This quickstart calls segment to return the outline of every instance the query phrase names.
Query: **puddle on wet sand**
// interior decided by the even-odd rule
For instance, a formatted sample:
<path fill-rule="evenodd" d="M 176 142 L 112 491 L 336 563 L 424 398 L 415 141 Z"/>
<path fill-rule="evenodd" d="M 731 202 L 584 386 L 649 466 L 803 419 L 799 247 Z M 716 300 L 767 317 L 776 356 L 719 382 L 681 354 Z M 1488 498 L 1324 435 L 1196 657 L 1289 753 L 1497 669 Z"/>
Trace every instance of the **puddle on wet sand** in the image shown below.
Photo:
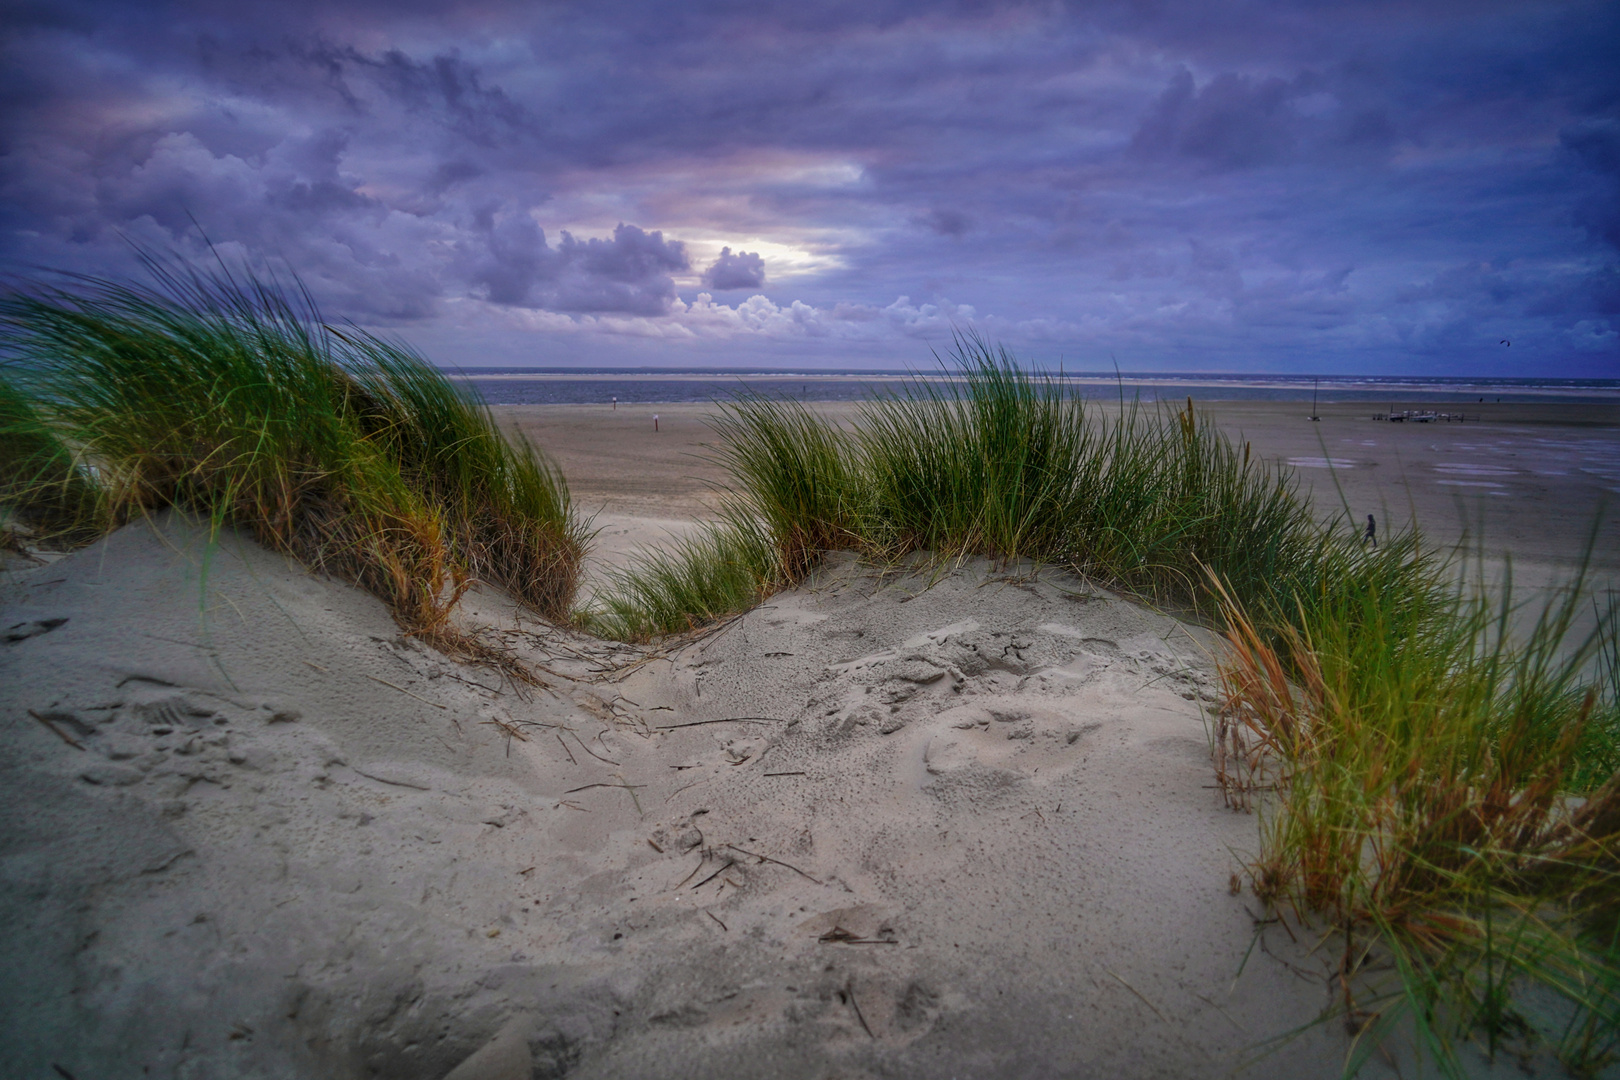
<path fill-rule="evenodd" d="M 1433 466 L 1435 471 L 1447 475 L 1481 477 L 1509 477 L 1517 475 L 1517 470 L 1499 466 L 1468 463 L 1438 463 Z"/>

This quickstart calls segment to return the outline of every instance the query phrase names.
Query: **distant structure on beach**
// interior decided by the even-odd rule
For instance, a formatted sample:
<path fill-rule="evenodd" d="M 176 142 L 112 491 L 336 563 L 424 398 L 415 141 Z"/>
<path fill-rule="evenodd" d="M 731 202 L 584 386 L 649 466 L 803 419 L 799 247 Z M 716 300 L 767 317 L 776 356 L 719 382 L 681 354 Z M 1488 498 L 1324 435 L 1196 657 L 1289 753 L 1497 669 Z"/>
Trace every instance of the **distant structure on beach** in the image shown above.
<path fill-rule="evenodd" d="M 1379 421 L 1425 423 L 1434 422 L 1465 422 L 1469 419 L 1464 413 L 1441 413 L 1431 410 L 1408 410 L 1398 412 L 1378 413 L 1373 415 L 1372 420 Z M 1479 418 L 1475 417 L 1473 422 L 1478 422 Z"/>

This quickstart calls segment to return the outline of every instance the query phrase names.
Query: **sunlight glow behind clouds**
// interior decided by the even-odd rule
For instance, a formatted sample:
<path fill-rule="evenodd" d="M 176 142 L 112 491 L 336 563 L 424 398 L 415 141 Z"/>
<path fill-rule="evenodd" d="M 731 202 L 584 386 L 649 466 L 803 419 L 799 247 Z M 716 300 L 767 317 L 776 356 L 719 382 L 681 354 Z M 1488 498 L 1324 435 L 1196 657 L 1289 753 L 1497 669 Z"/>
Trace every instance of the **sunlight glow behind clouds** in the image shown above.
<path fill-rule="evenodd" d="M 842 255 L 834 253 L 838 247 L 858 247 L 861 242 L 846 232 L 842 237 L 821 236 L 811 240 L 778 242 L 757 236 L 734 235 L 717 238 L 694 237 L 686 241 L 695 264 L 707 265 L 718 258 L 722 247 L 756 253 L 764 258 L 771 283 L 784 283 L 796 278 L 811 277 L 846 268 L 848 264 Z M 701 283 L 701 275 L 687 275 L 684 279 L 678 276 L 676 280 L 694 287 Z M 821 247 L 822 252 L 798 244 L 809 243 Z"/>

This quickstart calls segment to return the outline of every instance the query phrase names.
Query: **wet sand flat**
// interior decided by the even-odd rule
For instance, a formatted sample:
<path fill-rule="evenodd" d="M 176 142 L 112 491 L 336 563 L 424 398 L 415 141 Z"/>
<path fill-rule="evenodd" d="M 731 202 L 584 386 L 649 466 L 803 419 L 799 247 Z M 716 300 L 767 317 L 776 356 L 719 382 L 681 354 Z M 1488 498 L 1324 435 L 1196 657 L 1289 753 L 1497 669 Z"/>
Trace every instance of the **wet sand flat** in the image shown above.
<path fill-rule="evenodd" d="M 1292 465 L 1323 511 L 1347 508 L 1360 523 L 1373 512 L 1383 528 L 1415 519 L 1426 535 L 1443 546 L 1471 542 L 1491 558 L 1510 551 L 1516 563 L 1541 566 L 1565 563 L 1580 556 L 1600 509 L 1620 503 L 1620 407 L 1563 404 L 1467 406 L 1466 422 L 1398 423 L 1371 419 L 1382 407 L 1348 404 L 1320 407 L 1318 423 L 1308 420 L 1309 406 L 1297 404 L 1214 403 L 1207 408 L 1233 439 L 1250 441 L 1256 453 Z M 1620 518 L 1609 514 L 1593 551 L 1598 564 L 1612 569 L 1620 565 Z"/>

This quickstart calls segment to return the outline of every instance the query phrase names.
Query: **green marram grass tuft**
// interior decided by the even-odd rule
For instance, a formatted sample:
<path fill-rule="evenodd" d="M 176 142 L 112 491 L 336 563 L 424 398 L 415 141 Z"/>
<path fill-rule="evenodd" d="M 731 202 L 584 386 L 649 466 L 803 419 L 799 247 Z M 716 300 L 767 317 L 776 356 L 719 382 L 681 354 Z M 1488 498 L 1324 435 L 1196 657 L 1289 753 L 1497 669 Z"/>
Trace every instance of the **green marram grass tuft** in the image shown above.
<path fill-rule="evenodd" d="M 1583 571 L 1577 572 L 1524 630 L 1507 580 L 1494 591 L 1461 580 L 1428 597 L 1426 610 L 1412 611 L 1407 593 L 1372 575 L 1350 579 L 1279 635 L 1228 596 L 1224 615 L 1228 644 L 1221 666 L 1227 703 L 1216 730 L 1218 776 L 1233 801 L 1260 811 L 1261 851 L 1250 869 L 1255 891 L 1273 907 L 1343 929 L 1342 1013 L 1362 1034 L 1350 1064 L 1359 1064 L 1385 1034 L 1404 1025 L 1447 1075 L 1463 1076 L 1458 1043 L 1473 1036 L 1493 1055 L 1503 1048 L 1550 1047 L 1574 1076 L 1596 1076 L 1620 1059 L 1620 664 L 1615 648 L 1620 606 L 1595 600 Z M 1383 959 L 1396 978 L 1362 977 L 1369 959 Z"/>
<path fill-rule="evenodd" d="M 94 472 L 79 463 L 74 454 L 24 390 L 0 372 L 0 508 L 5 508 L 11 528 L 22 525 L 30 536 L 69 545 L 94 539 L 99 533 L 96 524 L 106 516 Z"/>
<path fill-rule="evenodd" d="M 1094 443 L 1080 400 L 1066 395 L 1060 381 L 1033 376 L 1019 368 L 1012 356 L 975 338 L 958 339 L 955 380 L 943 384 L 919 380 L 863 408 L 856 426 L 857 468 L 868 499 L 861 512 L 864 546 L 894 557 L 921 550 L 945 558 L 979 554 L 997 559 L 1052 558 L 1062 551 L 1082 493 L 1080 481 Z"/>
<path fill-rule="evenodd" d="M 407 347 L 360 331 L 324 326 L 307 297 L 257 279 L 173 269 L 148 258 L 157 285 L 147 288 L 87 276 L 10 292 L 0 304 L 0 499 L 38 534 L 79 543 L 154 509 L 171 507 L 250 532 L 264 544 L 361 584 L 387 601 L 404 627 L 422 633 L 445 632 L 449 610 L 476 577 L 501 586 L 548 618 L 567 618 L 586 538 L 559 473 L 533 447 L 504 440 L 485 409 Z"/>
<path fill-rule="evenodd" d="M 942 560 L 978 555 L 1000 561 L 1028 559 L 1058 564 L 1142 597 L 1214 613 L 1215 598 L 1206 585 L 1212 572 L 1236 595 L 1289 625 L 1333 597 L 1346 578 L 1371 573 L 1402 582 L 1420 601 L 1433 587 L 1410 556 L 1421 544 L 1415 534 L 1393 537 L 1380 549 L 1365 550 L 1344 520 L 1321 523 L 1287 470 L 1261 461 L 1235 445 L 1193 410 L 1153 410 L 1123 401 L 1116 416 L 1084 401 L 1060 378 L 1030 374 L 1005 350 L 974 336 L 960 336 L 944 381 L 916 379 L 862 408 L 848 431 L 796 402 L 754 398 L 723 406 L 712 423 L 721 439 L 717 455 L 731 474 L 726 515 L 764 528 L 778 554 L 750 596 L 800 581 L 826 550 L 850 550 L 882 562 L 918 554 Z M 695 604 L 690 622 L 727 610 L 714 598 Z M 686 547 L 683 558 L 701 559 L 701 548 Z"/>
<path fill-rule="evenodd" d="M 581 627 L 600 636 L 628 642 L 644 642 L 664 636 L 692 631 L 759 604 L 784 577 L 778 549 L 767 531 L 749 518 L 735 516 L 707 525 L 694 536 L 676 542 L 671 550 L 642 553 L 630 566 L 610 574 L 606 585 L 579 616 Z"/>

